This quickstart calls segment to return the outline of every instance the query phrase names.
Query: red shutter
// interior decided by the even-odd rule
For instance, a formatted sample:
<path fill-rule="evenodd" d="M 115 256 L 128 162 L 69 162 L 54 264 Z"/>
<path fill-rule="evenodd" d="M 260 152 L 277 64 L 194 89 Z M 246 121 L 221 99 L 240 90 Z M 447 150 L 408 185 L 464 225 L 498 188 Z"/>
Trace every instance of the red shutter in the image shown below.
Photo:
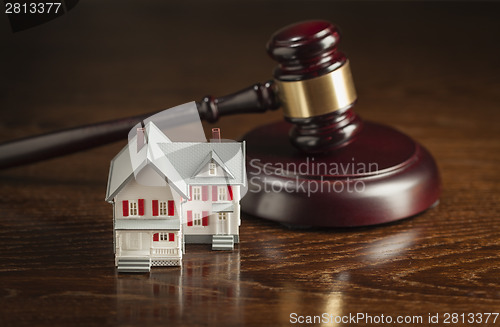
<path fill-rule="evenodd" d="M 138 213 L 141 217 L 142 216 L 145 214 L 144 205 L 144 199 L 138 199 Z"/>
<path fill-rule="evenodd" d="M 129 216 L 129 202 L 128 200 L 124 200 L 123 202 L 122 200 L 123 212 L 123 216 L 125 217 Z"/>
<path fill-rule="evenodd" d="M 159 241 L 159 233 L 155 233 L 153 236 L 153 241 Z"/>
<path fill-rule="evenodd" d="M 168 203 L 168 214 L 169 216 L 173 216 L 174 214 L 174 208 L 175 204 L 173 200 L 169 200 Z"/>
<path fill-rule="evenodd" d="M 213 185 L 215 186 L 212 186 L 212 201 L 214 202 L 218 200 L 218 197 L 217 186 Z"/>
<path fill-rule="evenodd" d="M 208 186 L 202 186 L 202 201 L 208 201 Z"/>
<path fill-rule="evenodd" d="M 158 200 L 152 200 L 152 212 L 153 216 L 158 216 L 159 214 L 159 204 Z"/>
<path fill-rule="evenodd" d="M 207 211 L 202 211 L 202 225 L 204 226 L 208 226 L 208 220 L 209 212 Z"/>
<path fill-rule="evenodd" d="M 192 186 L 189 186 L 189 201 L 193 200 L 193 195 Z"/>
<path fill-rule="evenodd" d="M 169 241 L 172 242 L 173 242 L 175 238 L 175 234 L 173 233 L 169 233 Z"/>
<path fill-rule="evenodd" d="M 187 212 L 187 226 L 193 226 L 192 215 L 192 211 L 190 210 L 188 211 Z"/>
<path fill-rule="evenodd" d="M 229 200 L 233 200 L 233 195 L 232 188 L 229 184 L 228 187 L 228 192 Z"/>

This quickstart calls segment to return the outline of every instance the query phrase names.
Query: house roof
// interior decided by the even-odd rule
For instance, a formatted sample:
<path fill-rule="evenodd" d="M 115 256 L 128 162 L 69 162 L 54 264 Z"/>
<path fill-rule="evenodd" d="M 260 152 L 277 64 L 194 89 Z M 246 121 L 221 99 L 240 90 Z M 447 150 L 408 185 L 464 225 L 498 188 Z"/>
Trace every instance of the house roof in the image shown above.
<path fill-rule="evenodd" d="M 130 180 L 134 178 L 134 175 L 130 158 L 128 152 L 128 146 L 125 146 L 111 161 L 109 170 L 107 187 L 105 200 L 109 202 L 112 200 L 121 189 L 123 185 L 127 184 Z"/>
<path fill-rule="evenodd" d="M 129 142 L 111 161 L 108 178 L 108 182 L 105 200 L 110 202 L 127 183 L 131 180 L 145 167 L 149 165 L 164 178 L 168 177 L 158 170 L 155 165 L 150 165 L 152 156 L 150 154 L 154 148 L 148 144 L 137 151 L 137 134 Z M 145 128 L 145 135 L 147 135 L 148 140 L 158 140 L 161 142 L 167 142 L 171 141 L 152 123 L 149 123 Z M 163 171 L 168 171 L 167 166 Z"/>
<path fill-rule="evenodd" d="M 119 219 L 115 220 L 115 226 L 114 224 L 116 230 L 180 230 L 180 219 L 140 219 Z"/>
<path fill-rule="evenodd" d="M 212 203 L 212 212 L 232 212 L 234 211 L 234 207 L 233 203 L 229 202 L 226 202 L 222 203 Z"/>
<path fill-rule="evenodd" d="M 208 154 L 203 161 L 199 166 L 197 170 L 192 174 L 191 178 L 195 178 L 198 174 L 202 172 L 203 168 L 205 167 L 212 161 L 216 163 L 223 169 L 224 173 L 228 175 L 229 177 L 234 178 L 234 176 L 229 169 L 225 164 L 223 161 L 217 154 L 214 150 L 213 150 L 208 153 Z"/>
<path fill-rule="evenodd" d="M 147 144 L 137 151 L 137 136 L 133 137 L 130 141 L 111 161 L 105 201 L 111 202 L 121 189 L 145 167 L 150 166 L 162 177 L 166 179 L 169 185 L 184 198 L 189 198 L 189 185 L 246 185 L 245 150 L 245 142 L 214 142 L 210 143 L 180 142 L 172 142 L 151 122 L 145 126 L 145 134 L 147 138 Z M 207 164 L 210 159 L 214 159 L 225 172 L 224 176 L 199 177 L 195 175 Z"/>
<path fill-rule="evenodd" d="M 174 143 L 164 143 L 159 145 L 165 156 L 172 164 L 176 168 L 182 179 L 186 180 L 189 185 L 246 185 L 246 171 L 244 158 L 245 146 L 245 142 L 217 142 L 203 143 L 178 142 Z M 221 176 L 205 176 L 201 177 L 196 175 L 212 158 L 226 172 Z"/>

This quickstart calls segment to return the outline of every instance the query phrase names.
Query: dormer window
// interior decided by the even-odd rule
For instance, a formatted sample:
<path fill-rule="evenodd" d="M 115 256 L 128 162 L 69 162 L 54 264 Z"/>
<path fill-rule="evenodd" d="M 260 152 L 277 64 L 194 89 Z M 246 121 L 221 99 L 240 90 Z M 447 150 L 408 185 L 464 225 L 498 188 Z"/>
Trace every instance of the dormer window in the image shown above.
<path fill-rule="evenodd" d="M 211 176 L 215 176 L 217 173 L 217 168 L 215 163 L 214 162 L 210 162 L 209 165 L 209 175 Z"/>

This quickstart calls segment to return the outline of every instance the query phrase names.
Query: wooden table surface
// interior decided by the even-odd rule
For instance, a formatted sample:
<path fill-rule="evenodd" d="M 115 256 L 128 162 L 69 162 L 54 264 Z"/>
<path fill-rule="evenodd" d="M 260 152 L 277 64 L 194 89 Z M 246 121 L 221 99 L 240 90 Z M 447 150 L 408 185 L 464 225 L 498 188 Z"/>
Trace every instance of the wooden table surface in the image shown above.
<path fill-rule="evenodd" d="M 343 31 L 342 50 L 349 55 L 359 98 L 356 110 L 364 119 L 385 123 L 403 131 L 427 147 L 435 157 L 441 173 L 443 188 L 440 205 L 418 216 L 389 225 L 368 228 L 296 230 L 243 214 L 240 245 L 234 252 L 212 253 L 206 245 L 188 246 L 182 268 L 155 268 L 150 274 L 118 275 L 113 264 L 112 207 L 104 201 L 109 161 L 127 141 L 64 157 L 0 172 L 0 326 L 203 325 L 293 326 L 293 316 L 322 315 L 349 316 L 363 313 L 375 317 L 423 317 L 406 326 L 429 326 L 428 317 L 439 314 L 439 322 L 433 326 L 500 326 L 500 319 L 480 322 L 477 314 L 473 323 L 467 323 L 468 313 L 500 312 L 500 24 L 498 3 L 328 2 L 242 1 L 234 2 L 90 1 L 81 1 L 72 11 L 49 23 L 12 35 L 5 15 L 0 16 L 0 141 L 87 123 L 163 109 L 201 98 L 205 94 L 222 95 L 270 78 L 274 63 L 267 57 L 264 46 L 272 32 L 288 23 L 319 17 L 337 23 Z M 262 123 L 283 119 L 280 112 L 223 118 L 219 123 L 224 137 L 237 138 Z M 342 323 L 326 322 L 328 326 L 370 326 L 369 320 Z M 465 314 L 465 324 L 460 316 L 455 324 L 445 324 L 446 313 Z"/>

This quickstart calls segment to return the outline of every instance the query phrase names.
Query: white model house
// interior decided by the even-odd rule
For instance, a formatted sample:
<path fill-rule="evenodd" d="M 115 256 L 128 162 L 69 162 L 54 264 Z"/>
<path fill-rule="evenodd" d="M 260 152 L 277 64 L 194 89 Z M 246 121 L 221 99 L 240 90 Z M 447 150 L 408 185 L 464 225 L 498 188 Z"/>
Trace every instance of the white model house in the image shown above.
<path fill-rule="evenodd" d="M 148 123 L 111 162 L 106 197 L 106 201 L 113 204 L 115 261 L 118 271 L 131 272 L 149 271 L 151 266 L 180 266 L 185 243 L 211 243 L 214 250 L 232 250 L 239 241 L 240 209 L 241 187 L 246 186 L 245 155 L 245 142 L 222 141 L 217 128 L 210 142 L 172 142 L 152 123 Z"/>

